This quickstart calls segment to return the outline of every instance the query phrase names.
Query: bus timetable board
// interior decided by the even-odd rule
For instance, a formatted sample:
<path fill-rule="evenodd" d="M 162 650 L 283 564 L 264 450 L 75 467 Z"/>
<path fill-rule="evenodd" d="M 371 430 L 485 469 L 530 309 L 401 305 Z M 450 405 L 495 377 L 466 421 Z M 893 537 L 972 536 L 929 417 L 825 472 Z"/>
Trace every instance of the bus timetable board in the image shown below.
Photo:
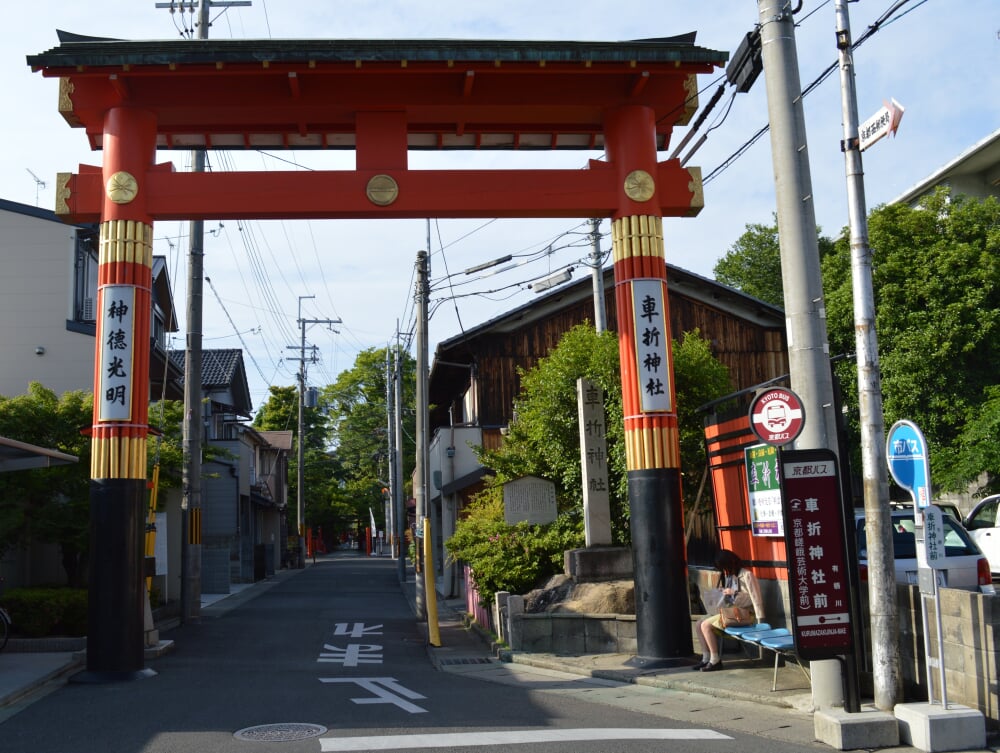
<path fill-rule="evenodd" d="M 782 489 L 789 576 L 789 598 L 792 614 L 792 627 L 797 653 L 805 660 L 821 660 L 852 652 L 853 634 L 851 623 L 847 552 L 843 524 L 843 511 L 836 457 L 830 449 L 782 450 L 780 460 L 782 471 Z"/>

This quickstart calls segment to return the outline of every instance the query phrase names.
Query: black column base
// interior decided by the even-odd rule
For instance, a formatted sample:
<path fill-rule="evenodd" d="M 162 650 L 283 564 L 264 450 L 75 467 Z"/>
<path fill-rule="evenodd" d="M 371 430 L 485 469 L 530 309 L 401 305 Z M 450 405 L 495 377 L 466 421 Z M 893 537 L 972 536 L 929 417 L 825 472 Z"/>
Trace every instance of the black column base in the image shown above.
<path fill-rule="evenodd" d="M 651 469 L 628 472 L 628 485 L 635 584 L 637 656 L 647 663 L 676 659 L 689 659 L 693 654 L 693 643 L 681 497 L 680 469 Z"/>
<path fill-rule="evenodd" d="M 144 666 L 144 560 L 145 513 L 147 492 L 145 479 L 92 479 L 90 490 L 90 583 L 88 601 L 87 671 L 96 675 L 123 678 L 142 671 Z"/>

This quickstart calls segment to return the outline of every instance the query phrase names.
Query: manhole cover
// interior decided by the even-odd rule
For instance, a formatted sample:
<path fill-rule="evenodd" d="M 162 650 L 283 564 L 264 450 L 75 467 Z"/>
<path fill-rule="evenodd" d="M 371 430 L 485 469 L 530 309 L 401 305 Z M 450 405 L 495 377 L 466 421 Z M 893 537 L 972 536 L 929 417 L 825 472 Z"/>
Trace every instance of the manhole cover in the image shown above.
<path fill-rule="evenodd" d="M 317 737 L 327 732 L 327 728 L 320 725 L 305 723 L 276 723 L 243 728 L 234 733 L 235 739 L 259 742 L 276 742 L 295 741 Z"/>

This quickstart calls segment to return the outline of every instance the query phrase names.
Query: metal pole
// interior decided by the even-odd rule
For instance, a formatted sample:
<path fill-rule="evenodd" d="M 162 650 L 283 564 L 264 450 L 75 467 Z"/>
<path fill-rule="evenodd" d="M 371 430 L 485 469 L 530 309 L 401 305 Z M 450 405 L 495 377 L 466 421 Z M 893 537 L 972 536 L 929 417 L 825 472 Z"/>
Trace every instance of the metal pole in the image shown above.
<path fill-rule="evenodd" d="M 595 315 L 595 330 L 599 334 L 606 330 L 606 312 L 600 244 L 600 218 L 591 218 L 591 237 L 592 243 L 591 262 Z"/>
<path fill-rule="evenodd" d="M 298 350 L 300 366 L 298 377 L 298 419 L 297 423 L 298 435 L 297 458 L 297 518 L 299 557 L 297 567 L 304 568 L 306 551 L 305 550 L 304 489 L 305 484 L 304 473 L 304 466 L 305 424 L 304 419 L 306 376 L 306 343 L 305 336 L 307 326 L 311 324 L 325 324 L 329 325 L 341 323 L 341 319 L 303 319 L 302 314 L 301 300 L 315 298 L 314 295 L 298 296 L 298 321 L 300 328 L 300 344 L 296 346 L 285 346 L 289 349 Z M 315 359 L 315 346 L 313 346 L 313 359 Z"/>
<path fill-rule="evenodd" d="M 182 487 L 184 491 L 182 502 L 181 611 L 181 622 L 198 621 L 200 617 L 201 585 L 201 548 L 200 511 L 201 505 L 202 405 L 202 362 L 204 251 L 204 223 L 201 219 L 189 222 L 189 242 L 187 296 L 187 329 L 184 386 L 185 420 L 184 425 Z M 203 40 L 208 38 L 210 0 L 200 0 L 198 38 Z M 193 149 L 192 154 L 192 173 L 204 172 L 206 161 L 205 149 Z"/>
<path fill-rule="evenodd" d="M 758 0 L 763 66 L 766 84 L 775 183 L 791 387 L 802 399 L 807 421 L 794 448 L 838 450 L 831 369 L 829 358 L 815 215 L 792 14 L 788 0 Z M 835 660 L 812 662 L 813 703 L 818 709 L 843 706 L 844 698 L 840 664 Z"/>
<path fill-rule="evenodd" d="M 898 648 L 898 620 L 889 501 L 884 419 L 882 404 L 872 278 L 872 256 L 869 248 L 862 160 L 858 137 L 858 116 L 849 14 L 846 0 L 835 0 L 836 29 L 841 85 L 843 136 L 848 204 L 861 441 L 865 526 L 868 533 L 869 591 L 874 696 L 875 706 L 882 711 L 891 711 L 899 698 L 901 681 Z"/>
<path fill-rule="evenodd" d="M 417 347 L 416 364 L 416 461 L 414 479 L 414 493 L 416 504 L 416 533 L 419 538 L 417 542 L 415 556 L 417 560 L 416 589 L 416 617 L 422 621 L 426 616 L 424 571 L 426 565 L 423 555 L 424 520 L 426 516 L 428 463 L 427 426 L 429 420 L 427 371 L 428 363 L 427 329 L 428 323 L 428 255 L 425 250 L 417 253 L 416 303 L 417 307 L 416 340 Z"/>
<path fill-rule="evenodd" d="M 297 563 L 297 568 L 304 568 L 306 554 L 305 545 L 304 512 L 304 404 L 305 378 L 305 336 L 306 322 L 302 319 L 301 302 L 304 298 L 315 298 L 315 296 L 298 296 L 298 322 L 300 326 L 300 366 L 298 376 L 299 388 L 298 392 L 297 449 L 297 526 L 299 551 Z"/>
<path fill-rule="evenodd" d="M 394 503 L 397 513 L 397 536 L 399 543 L 399 548 L 397 564 L 397 572 L 400 583 L 405 582 L 406 542 L 405 533 L 407 525 L 402 465 L 403 451 L 402 414 L 403 409 L 402 386 L 403 378 L 399 339 L 399 331 L 397 322 L 396 347 L 394 355 L 395 427 L 395 451 L 393 457 L 393 487 Z"/>
<path fill-rule="evenodd" d="M 383 495 L 385 518 L 386 539 L 389 546 L 389 557 L 393 556 L 396 543 L 395 536 L 395 510 L 392 501 L 396 483 L 394 472 L 394 430 L 395 426 L 394 417 L 394 394 L 392 378 L 393 374 L 390 356 L 390 347 L 387 343 L 385 358 L 387 426 L 387 452 L 388 480 L 389 484 L 388 495 Z"/>

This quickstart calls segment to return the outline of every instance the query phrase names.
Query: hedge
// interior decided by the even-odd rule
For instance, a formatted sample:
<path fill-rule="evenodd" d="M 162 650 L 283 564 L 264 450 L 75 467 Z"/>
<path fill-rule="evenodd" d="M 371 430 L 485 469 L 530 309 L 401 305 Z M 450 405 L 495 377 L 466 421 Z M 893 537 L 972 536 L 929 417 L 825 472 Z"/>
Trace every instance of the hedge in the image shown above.
<path fill-rule="evenodd" d="M 27 638 L 34 638 L 50 636 L 84 636 L 87 632 L 87 614 L 88 594 L 86 589 L 76 589 L 64 587 L 14 588 L 4 593 L 3 602 L 9 611 L 15 634 Z"/>

